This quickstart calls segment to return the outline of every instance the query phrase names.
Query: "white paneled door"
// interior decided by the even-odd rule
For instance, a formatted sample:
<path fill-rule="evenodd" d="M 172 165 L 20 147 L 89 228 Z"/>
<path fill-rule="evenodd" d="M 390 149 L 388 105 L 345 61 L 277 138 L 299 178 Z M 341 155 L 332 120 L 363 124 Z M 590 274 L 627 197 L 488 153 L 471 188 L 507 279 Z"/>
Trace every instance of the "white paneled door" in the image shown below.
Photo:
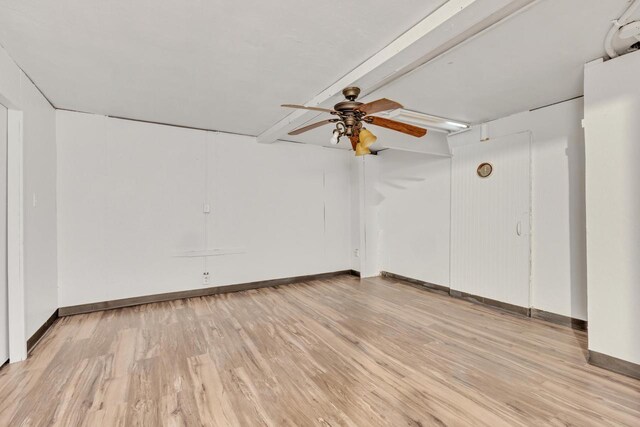
<path fill-rule="evenodd" d="M 524 307 L 530 307 L 530 213 L 531 209 L 530 148 L 530 133 L 519 133 L 453 149 L 452 173 L 451 288 L 460 291 Z M 478 175 L 478 166 L 487 162 L 493 171 L 485 178 Z"/>
<path fill-rule="evenodd" d="M 7 110 L 4 106 L 0 105 L 0 366 L 9 359 L 8 333 L 8 293 L 7 270 Z"/>

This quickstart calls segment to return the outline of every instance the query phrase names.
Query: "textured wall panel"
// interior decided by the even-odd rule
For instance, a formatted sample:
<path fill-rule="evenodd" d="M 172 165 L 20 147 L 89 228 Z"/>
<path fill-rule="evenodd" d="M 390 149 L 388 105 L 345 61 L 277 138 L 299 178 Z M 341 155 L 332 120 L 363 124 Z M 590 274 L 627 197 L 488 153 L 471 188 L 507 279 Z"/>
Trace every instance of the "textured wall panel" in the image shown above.
<path fill-rule="evenodd" d="M 530 133 L 520 133 L 488 141 L 455 148 L 452 166 L 452 199 L 451 288 L 461 291 L 521 306 L 529 307 L 530 247 Z M 481 178 L 476 174 L 477 165 L 487 161 L 493 165 L 493 173 L 487 178 Z"/>

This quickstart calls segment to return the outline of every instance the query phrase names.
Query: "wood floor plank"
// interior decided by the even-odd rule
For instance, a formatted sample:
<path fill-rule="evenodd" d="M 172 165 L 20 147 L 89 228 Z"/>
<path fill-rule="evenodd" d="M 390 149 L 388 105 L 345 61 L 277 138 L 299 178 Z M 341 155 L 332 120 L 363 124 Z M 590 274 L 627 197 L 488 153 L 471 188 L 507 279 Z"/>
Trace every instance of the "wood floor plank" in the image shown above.
<path fill-rule="evenodd" d="M 6 366 L 0 370 L 0 425 L 177 426 L 255 426 L 500 425 L 640 425 L 640 381 L 586 364 L 586 333 L 400 284 L 400 280 L 388 278 L 360 279 L 348 275 L 279 287 L 158 303 L 60 318 L 42 339 L 27 361 Z"/>

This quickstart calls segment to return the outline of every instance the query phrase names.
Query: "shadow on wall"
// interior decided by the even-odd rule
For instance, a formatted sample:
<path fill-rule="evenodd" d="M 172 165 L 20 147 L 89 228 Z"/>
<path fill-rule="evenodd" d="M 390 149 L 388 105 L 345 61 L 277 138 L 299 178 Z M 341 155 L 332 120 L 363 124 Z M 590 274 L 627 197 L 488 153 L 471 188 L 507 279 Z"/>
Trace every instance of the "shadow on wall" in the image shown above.
<path fill-rule="evenodd" d="M 371 201 L 373 205 L 379 205 L 388 197 L 395 195 L 398 190 L 403 191 L 410 191 L 426 181 L 432 176 L 432 171 L 428 166 L 437 162 L 449 162 L 451 158 L 413 152 L 394 150 L 387 150 L 380 153 L 378 161 L 380 162 L 378 179 L 375 183 L 371 194 L 374 196 Z"/>
<path fill-rule="evenodd" d="M 568 178 L 569 196 L 567 201 L 569 210 L 569 223 L 570 291 L 571 299 L 570 303 L 571 317 L 576 318 L 583 316 L 584 309 L 587 305 L 587 294 L 586 285 L 587 281 L 586 248 L 586 213 L 585 190 L 585 164 L 584 131 L 581 130 L 580 138 L 570 138 L 567 144 L 566 151 L 568 163 Z M 588 362 L 588 346 L 584 332 L 574 330 L 574 334 L 583 354 L 584 359 Z"/>
<path fill-rule="evenodd" d="M 368 223 L 378 232 L 373 235 L 379 249 L 378 259 L 380 270 L 394 273 L 443 286 L 449 286 L 450 182 L 450 158 L 419 153 L 396 150 L 388 150 L 371 161 L 372 171 L 377 180 L 367 183 Z"/>

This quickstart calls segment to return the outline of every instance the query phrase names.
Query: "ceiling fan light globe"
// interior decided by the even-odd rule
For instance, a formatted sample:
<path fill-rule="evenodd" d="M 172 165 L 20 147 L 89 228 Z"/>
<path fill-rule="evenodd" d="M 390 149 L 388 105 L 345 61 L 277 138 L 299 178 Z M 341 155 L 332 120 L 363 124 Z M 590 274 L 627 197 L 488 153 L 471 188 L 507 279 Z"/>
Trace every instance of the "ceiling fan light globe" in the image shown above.
<path fill-rule="evenodd" d="M 377 138 L 375 135 L 365 128 L 364 128 L 360 131 L 359 136 L 359 145 L 361 144 L 363 147 L 367 149 L 376 142 Z"/>
<path fill-rule="evenodd" d="M 355 151 L 355 155 L 358 156 L 362 156 L 366 155 L 371 154 L 371 152 L 368 147 L 366 147 L 360 143 L 359 142 L 356 146 Z"/>
<path fill-rule="evenodd" d="M 330 139 L 330 143 L 333 145 L 337 145 L 339 141 L 339 133 L 338 131 L 334 131 L 331 138 Z"/>

